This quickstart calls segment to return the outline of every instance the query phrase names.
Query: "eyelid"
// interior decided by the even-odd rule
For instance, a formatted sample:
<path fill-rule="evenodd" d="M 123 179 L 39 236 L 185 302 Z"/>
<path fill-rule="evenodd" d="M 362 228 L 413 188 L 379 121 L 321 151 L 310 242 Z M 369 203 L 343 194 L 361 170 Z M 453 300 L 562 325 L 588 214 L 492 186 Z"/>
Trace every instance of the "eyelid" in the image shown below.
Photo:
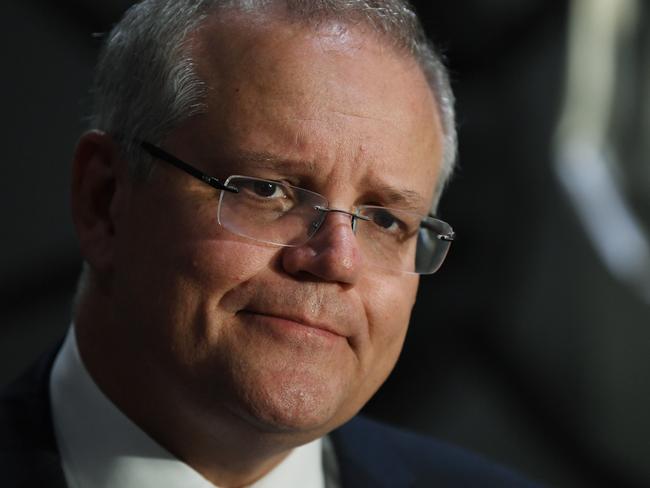
<path fill-rule="evenodd" d="M 252 174 L 248 176 L 255 178 L 267 181 L 271 183 L 290 187 L 301 188 L 303 188 L 286 179 L 275 178 L 266 176 L 260 176 L 253 174 Z"/>
<path fill-rule="evenodd" d="M 398 215 L 402 214 L 406 214 L 415 217 L 419 217 L 421 220 L 431 215 L 423 213 L 417 209 L 407 208 L 398 208 L 394 206 L 387 206 L 375 204 L 366 204 L 355 207 L 361 209 L 368 208 L 373 209 L 375 208 L 380 210 L 382 209 L 387 211 L 391 213 L 400 220 L 405 220 Z"/>

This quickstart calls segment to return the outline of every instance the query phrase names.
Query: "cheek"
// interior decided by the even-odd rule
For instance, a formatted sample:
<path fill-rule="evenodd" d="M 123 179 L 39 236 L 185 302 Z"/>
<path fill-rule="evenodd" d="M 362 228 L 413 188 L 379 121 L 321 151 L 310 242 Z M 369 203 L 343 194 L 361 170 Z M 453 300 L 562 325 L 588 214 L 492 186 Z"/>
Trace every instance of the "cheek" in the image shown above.
<path fill-rule="evenodd" d="M 195 283 L 208 295 L 214 296 L 214 292 L 219 290 L 226 291 L 239 284 L 247 281 L 269 267 L 274 255 L 278 252 L 277 248 L 266 247 L 249 241 L 232 238 L 228 235 L 224 235 L 217 238 L 196 243 L 178 257 L 180 261 L 185 255 L 188 279 Z"/>
<path fill-rule="evenodd" d="M 210 356 L 210 348 L 220 341 L 223 335 L 227 333 L 227 325 L 238 308 L 229 306 L 228 297 L 268 269 L 278 249 L 258 245 L 253 242 L 222 234 L 218 238 L 197 242 L 178 253 L 172 260 L 177 263 L 170 279 L 176 281 L 169 287 L 172 291 L 170 298 L 177 320 L 171 326 L 173 335 L 182 337 L 190 362 L 195 360 L 194 355 L 201 351 Z"/>
<path fill-rule="evenodd" d="M 417 290 L 418 280 L 417 276 L 403 276 L 394 278 L 374 278 L 365 283 L 366 292 L 364 303 L 369 325 L 367 342 L 368 346 L 368 374 L 376 388 L 385 380 L 392 369 L 401 351 L 408 325 Z"/>
<path fill-rule="evenodd" d="M 364 296 L 364 304 L 370 324 L 371 339 L 385 336 L 392 337 L 404 335 L 415 300 L 419 280 L 417 276 L 404 275 L 400 276 L 370 276 L 362 286 L 366 292 Z"/>
<path fill-rule="evenodd" d="M 277 248 L 266 247 L 234 235 L 219 226 L 211 212 L 204 209 L 180 212 L 162 202 L 156 202 L 168 212 L 151 212 L 140 218 L 133 218 L 129 226 L 122 229 L 115 269 L 114 289 L 120 300 L 130 311 L 130 316 L 135 317 L 144 329 L 154 328 L 158 334 L 163 330 L 165 335 L 188 335 L 191 330 L 204 328 L 203 320 L 220 320 L 219 302 L 226 293 L 266 269 L 277 252 Z M 147 316 L 141 316 L 146 310 Z"/>

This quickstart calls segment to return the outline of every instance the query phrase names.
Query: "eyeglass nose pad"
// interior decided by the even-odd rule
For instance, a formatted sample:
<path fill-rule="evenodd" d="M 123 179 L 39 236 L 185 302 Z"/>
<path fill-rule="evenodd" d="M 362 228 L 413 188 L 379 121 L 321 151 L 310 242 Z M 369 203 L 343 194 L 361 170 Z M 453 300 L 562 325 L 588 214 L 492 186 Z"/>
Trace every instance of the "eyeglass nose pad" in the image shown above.
<path fill-rule="evenodd" d="M 356 234 L 357 222 L 359 219 L 364 220 L 368 220 L 368 219 L 358 214 L 336 209 L 330 209 L 316 204 L 313 208 L 319 212 L 319 218 L 311 222 L 309 229 L 309 237 L 311 238 L 316 232 L 320 227 L 324 221 L 328 213 L 333 212 L 342 213 L 347 215 L 351 217 L 351 228 L 354 234 Z"/>
<path fill-rule="evenodd" d="M 309 226 L 308 237 L 311 238 L 318 230 L 321 226 L 325 219 L 327 212 L 322 208 L 318 206 L 313 207 L 320 212 L 319 213 L 318 217 L 311 222 Z"/>
<path fill-rule="evenodd" d="M 352 231 L 355 235 L 356 234 L 357 222 L 358 218 L 356 214 L 352 214 L 351 217 L 351 225 Z"/>

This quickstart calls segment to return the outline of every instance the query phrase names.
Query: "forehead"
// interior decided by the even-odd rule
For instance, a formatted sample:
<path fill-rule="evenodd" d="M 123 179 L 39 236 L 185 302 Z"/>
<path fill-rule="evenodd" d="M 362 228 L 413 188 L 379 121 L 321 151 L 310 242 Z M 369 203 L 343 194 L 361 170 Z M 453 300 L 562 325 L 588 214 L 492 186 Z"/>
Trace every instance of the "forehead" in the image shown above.
<path fill-rule="evenodd" d="M 191 41 L 198 73 L 208 86 L 207 113 L 193 121 L 187 134 L 195 148 L 203 148 L 202 159 L 238 154 L 268 155 L 266 162 L 284 160 L 294 169 L 325 175 L 333 182 L 338 177 L 356 185 L 393 186 L 421 194 L 424 199 L 430 198 L 438 172 L 442 151 L 442 134 L 433 96 L 422 72 L 414 60 L 397 52 L 384 40 L 361 26 L 350 27 L 336 22 L 324 22 L 314 28 L 285 20 L 229 14 L 211 17 Z"/>

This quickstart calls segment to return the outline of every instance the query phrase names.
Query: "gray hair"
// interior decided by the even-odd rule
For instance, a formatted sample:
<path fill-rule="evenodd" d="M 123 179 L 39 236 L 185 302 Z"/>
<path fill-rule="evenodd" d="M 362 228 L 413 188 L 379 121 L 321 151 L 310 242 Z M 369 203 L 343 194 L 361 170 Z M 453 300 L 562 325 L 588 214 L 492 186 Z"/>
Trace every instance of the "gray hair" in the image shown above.
<path fill-rule="evenodd" d="M 457 149 L 454 102 L 448 75 L 443 63 L 425 34 L 421 24 L 408 0 L 145 0 L 130 8 L 107 38 L 100 56 L 93 90 L 94 104 L 91 127 L 122 136 L 124 156 L 130 161 L 134 174 L 144 177 L 151 171 L 152 161 L 142 154 L 134 140 L 143 139 L 160 144 L 168 133 L 189 118 L 205 111 L 206 85 L 196 74 L 195 63 L 186 47 L 189 34 L 199 28 L 205 19 L 217 9 L 228 9 L 245 12 L 251 12 L 278 5 L 283 6 L 287 17 L 307 24 L 327 20 L 362 22 L 415 59 L 423 71 L 436 99 L 444 137 L 443 158 L 432 207 L 434 211 L 455 164 Z"/>

